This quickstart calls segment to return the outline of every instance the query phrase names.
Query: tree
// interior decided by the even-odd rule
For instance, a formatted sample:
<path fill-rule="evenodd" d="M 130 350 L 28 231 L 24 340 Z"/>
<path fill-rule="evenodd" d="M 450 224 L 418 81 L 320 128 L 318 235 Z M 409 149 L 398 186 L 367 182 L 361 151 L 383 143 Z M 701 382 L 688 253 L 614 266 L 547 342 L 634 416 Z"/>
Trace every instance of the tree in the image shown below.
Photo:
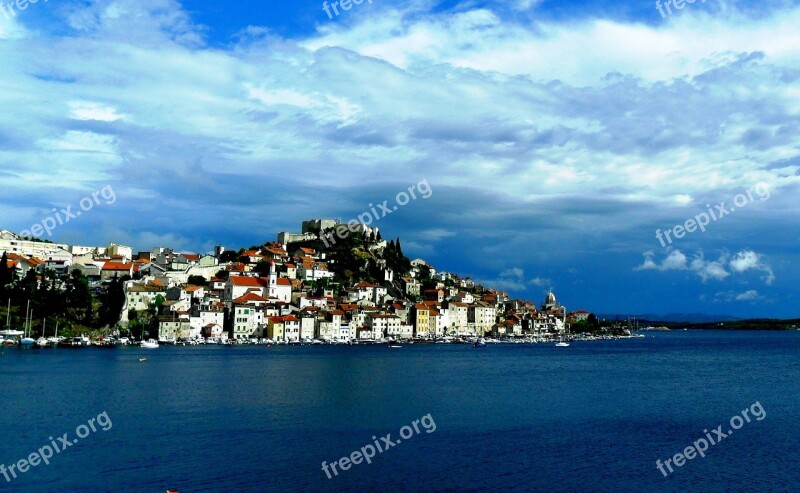
<path fill-rule="evenodd" d="M 71 276 L 65 280 L 65 312 L 70 319 L 77 321 L 84 325 L 90 325 L 93 317 L 93 311 L 92 296 L 89 287 L 88 279 L 77 269 L 72 271 Z"/>
<path fill-rule="evenodd" d="M 226 250 L 220 255 L 219 260 L 221 263 L 234 262 L 238 261 L 240 254 L 235 251 L 231 250 Z"/>
<path fill-rule="evenodd" d="M 119 321 L 122 309 L 125 303 L 124 281 L 131 279 L 127 275 L 122 278 L 115 276 L 110 282 L 107 288 L 105 297 L 100 310 L 100 318 L 99 322 L 100 326 L 113 326 Z"/>
<path fill-rule="evenodd" d="M 5 293 L 7 286 L 11 284 L 13 280 L 13 272 L 9 269 L 8 264 L 8 259 L 7 252 L 4 251 L 1 259 L 0 260 L 0 293 Z"/>
<path fill-rule="evenodd" d="M 383 255 L 388 267 L 396 273 L 400 275 L 406 275 L 411 269 L 411 262 L 403 253 L 399 236 L 396 240 L 391 241 L 385 250 Z"/>
<path fill-rule="evenodd" d="M 269 276 L 271 268 L 271 263 L 261 260 L 256 265 L 252 270 L 257 273 L 261 276 Z"/>
<path fill-rule="evenodd" d="M 206 286 L 207 283 L 204 277 L 195 275 L 191 275 L 188 279 L 188 284 L 198 286 Z"/>

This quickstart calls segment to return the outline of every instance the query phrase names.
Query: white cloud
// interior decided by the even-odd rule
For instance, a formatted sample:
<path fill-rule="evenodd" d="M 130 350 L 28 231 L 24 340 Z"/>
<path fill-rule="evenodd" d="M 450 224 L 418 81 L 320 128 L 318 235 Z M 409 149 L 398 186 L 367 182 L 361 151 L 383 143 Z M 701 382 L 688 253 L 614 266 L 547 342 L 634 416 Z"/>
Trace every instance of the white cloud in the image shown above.
<path fill-rule="evenodd" d="M 767 285 L 771 285 L 775 281 L 775 276 L 772 268 L 763 261 L 763 256 L 751 250 L 744 250 L 734 255 L 730 262 L 730 266 L 733 271 L 739 273 L 743 273 L 749 270 L 759 270 L 765 273 L 764 277 L 761 278 Z"/>
<path fill-rule="evenodd" d="M 759 294 L 758 290 L 750 290 L 739 293 L 732 291 L 716 292 L 713 302 L 716 303 L 727 303 L 748 302 L 752 303 L 765 300 L 765 297 Z"/>
<path fill-rule="evenodd" d="M 732 256 L 723 252 L 717 260 L 707 260 L 703 252 L 699 251 L 693 255 L 690 261 L 680 250 L 670 249 L 664 259 L 659 264 L 655 259 L 654 251 L 647 251 L 643 255 L 645 259 L 642 264 L 633 270 L 637 271 L 652 270 L 664 272 L 673 271 L 690 270 L 699 276 L 704 283 L 710 280 L 723 281 L 732 274 L 742 274 L 750 270 L 762 270 L 766 275 L 761 279 L 769 286 L 776 279 L 770 266 L 765 263 L 761 255 L 751 250 L 743 250 Z"/>
<path fill-rule="evenodd" d="M 754 301 L 760 299 L 760 296 L 757 290 L 750 290 L 739 294 L 735 297 L 737 301 Z"/>
<path fill-rule="evenodd" d="M 552 286 L 553 284 L 552 280 L 551 280 L 547 278 L 537 277 L 529 281 L 529 284 L 540 288 L 548 288 Z"/>
<path fill-rule="evenodd" d="M 690 269 L 696 273 L 701 278 L 704 283 L 711 279 L 719 281 L 725 280 L 731 274 L 725 269 L 724 265 L 728 257 L 725 253 L 717 261 L 705 260 L 703 252 L 700 252 L 692 258 Z"/>
<path fill-rule="evenodd" d="M 91 120 L 107 122 L 113 122 L 121 119 L 124 117 L 116 113 L 116 109 L 98 103 L 83 101 L 74 101 L 68 103 L 71 110 L 71 118 L 78 120 Z"/>
<path fill-rule="evenodd" d="M 443 228 L 434 228 L 421 231 L 417 236 L 423 239 L 430 241 L 439 241 L 445 238 L 452 237 L 456 235 L 455 231 L 451 231 Z"/>
<path fill-rule="evenodd" d="M 488 279 L 476 280 L 475 282 L 484 286 L 507 291 L 513 291 L 520 292 L 525 291 L 532 285 L 539 287 L 543 287 L 543 285 L 550 285 L 549 280 L 537 277 L 528 281 L 523 269 L 519 267 L 512 267 L 501 272 L 497 278 L 493 279 Z"/>
<path fill-rule="evenodd" d="M 687 269 L 687 257 L 679 250 L 670 250 L 666 257 L 660 264 L 656 263 L 653 259 L 655 255 L 654 252 L 650 251 L 644 253 L 645 259 L 642 265 L 641 265 L 634 270 L 656 270 L 660 271 L 683 270 Z"/>

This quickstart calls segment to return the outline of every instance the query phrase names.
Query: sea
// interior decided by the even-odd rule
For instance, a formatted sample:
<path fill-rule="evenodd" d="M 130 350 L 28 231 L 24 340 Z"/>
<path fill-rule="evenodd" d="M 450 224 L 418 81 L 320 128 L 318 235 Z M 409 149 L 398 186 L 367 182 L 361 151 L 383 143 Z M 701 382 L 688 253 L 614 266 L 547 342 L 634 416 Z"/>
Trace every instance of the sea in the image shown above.
<path fill-rule="evenodd" d="M 800 490 L 800 331 L 652 331 L 637 339 L 575 342 L 565 349 L 549 344 L 499 344 L 477 349 L 468 345 L 340 346 L 206 346 L 99 349 L 4 349 L 0 354 L 0 460 L 9 479 L 0 474 L 0 492 L 182 492 L 509 492 L 787 492 Z M 684 452 L 701 438 L 709 444 L 702 456 Z M 672 472 L 662 465 L 669 458 Z"/>

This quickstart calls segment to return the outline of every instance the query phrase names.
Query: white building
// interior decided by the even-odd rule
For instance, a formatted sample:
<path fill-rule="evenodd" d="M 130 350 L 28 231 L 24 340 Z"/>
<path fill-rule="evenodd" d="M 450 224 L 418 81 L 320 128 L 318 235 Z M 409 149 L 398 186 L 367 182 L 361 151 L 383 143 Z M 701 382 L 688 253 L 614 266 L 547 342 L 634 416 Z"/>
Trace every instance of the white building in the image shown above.
<path fill-rule="evenodd" d="M 248 339 L 252 337 L 259 337 L 263 336 L 264 322 L 263 312 L 257 308 L 247 304 L 243 305 L 238 304 L 234 306 L 233 315 L 233 339 Z"/>
<path fill-rule="evenodd" d="M 380 339 L 385 337 L 389 334 L 396 334 L 400 333 L 400 328 L 402 321 L 398 316 L 385 314 L 371 314 L 367 316 L 367 327 L 371 333 L 371 339 Z M 411 331 L 413 335 L 413 327 Z"/>
<path fill-rule="evenodd" d="M 492 329 L 496 322 L 497 315 L 497 311 L 495 307 L 483 302 L 479 302 L 469 306 L 468 313 L 468 323 L 473 324 L 477 335 L 481 336 L 492 331 Z"/>
<path fill-rule="evenodd" d="M 69 252 L 69 247 L 65 244 L 46 243 L 38 241 L 23 240 L 17 235 L 6 230 L 0 231 L 0 256 L 3 252 L 14 253 L 25 256 L 32 256 L 41 258 L 50 253 L 61 251 Z"/>

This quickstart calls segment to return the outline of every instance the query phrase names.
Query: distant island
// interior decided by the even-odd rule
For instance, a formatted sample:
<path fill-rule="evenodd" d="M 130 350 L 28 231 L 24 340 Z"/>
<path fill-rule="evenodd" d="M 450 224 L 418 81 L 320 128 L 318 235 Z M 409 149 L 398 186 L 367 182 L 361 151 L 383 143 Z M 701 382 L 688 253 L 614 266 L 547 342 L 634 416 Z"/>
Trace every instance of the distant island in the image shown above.
<path fill-rule="evenodd" d="M 800 327 L 800 319 L 742 319 L 744 320 L 709 322 L 699 322 L 695 323 L 687 322 L 667 322 L 659 321 L 639 320 L 639 327 L 643 330 L 656 330 L 662 327 L 671 330 L 680 330 L 684 329 L 697 330 L 798 330 Z"/>

